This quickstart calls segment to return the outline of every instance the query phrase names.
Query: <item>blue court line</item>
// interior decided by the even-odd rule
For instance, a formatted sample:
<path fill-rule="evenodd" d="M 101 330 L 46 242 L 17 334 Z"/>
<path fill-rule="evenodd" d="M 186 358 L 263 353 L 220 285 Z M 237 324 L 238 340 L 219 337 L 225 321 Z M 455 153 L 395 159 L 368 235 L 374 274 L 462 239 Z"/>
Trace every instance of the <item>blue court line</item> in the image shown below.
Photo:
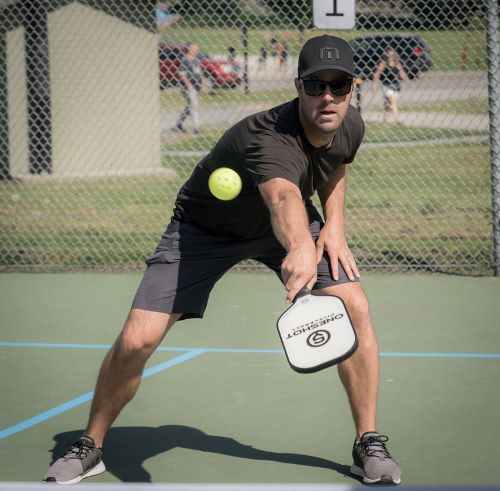
<path fill-rule="evenodd" d="M 412 352 L 381 352 L 380 357 L 387 357 L 446 358 L 500 358 L 500 353 L 450 353 L 438 352 L 434 353 Z M 225 348 L 208 348 L 186 347 L 160 347 L 156 351 L 171 351 L 176 352 L 183 351 L 190 352 L 194 350 L 196 351 L 218 353 L 259 353 L 282 354 L 283 350 L 279 349 Z M 59 343 L 43 343 L 21 342 L 0 342 L 0 347 L 24 347 L 47 348 L 109 349 L 112 345 L 100 344 L 81 344 Z"/>
<path fill-rule="evenodd" d="M 500 353 L 406 353 L 408 352 L 401 353 L 381 352 L 380 355 L 382 357 L 406 357 L 429 358 L 500 358 Z"/>
<path fill-rule="evenodd" d="M 100 344 L 80 344 L 58 343 L 44 343 L 22 342 L 0 342 L 0 347 L 30 347 L 53 348 L 80 348 L 103 349 L 109 349 L 112 345 Z"/>
<path fill-rule="evenodd" d="M 143 373 L 142 378 L 146 378 L 167 369 L 189 360 L 204 353 L 252 353 L 283 354 L 283 349 L 249 349 L 227 348 L 196 348 L 174 347 L 159 347 L 156 351 L 186 352 L 165 362 L 146 369 Z M 89 392 L 12 426 L 0 431 L 0 440 L 27 429 L 87 402 L 91 400 L 94 393 Z M 500 358 L 500 353 L 416 353 L 394 352 L 381 352 L 380 357 L 449 358 Z M 111 345 L 97 344 L 42 343 L 22 342 L 0 342 L 0 347 L 24 347 L 47 348 L 60 348 L 109 349 Z"/>
<path fill-rule="evenodd" d="M 0 431 L 0 440 L 27 429 L 87 402 L 92 399 L 94 392 L 92 391 L 75 398 L 28 419 Z M 146 369 L 143 373 L 143 379 L 170 368 L 202 354 L 204 350 L 198 349 L 194 349 L 165 362 Z"/>

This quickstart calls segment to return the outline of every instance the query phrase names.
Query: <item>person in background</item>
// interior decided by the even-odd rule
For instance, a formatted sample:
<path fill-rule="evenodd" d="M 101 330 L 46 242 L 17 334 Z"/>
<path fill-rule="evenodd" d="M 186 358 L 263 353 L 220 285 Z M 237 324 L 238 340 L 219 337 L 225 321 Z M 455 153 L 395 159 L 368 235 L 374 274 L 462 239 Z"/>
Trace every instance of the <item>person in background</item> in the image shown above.
<path fill-rule="evenodd" d="M 402 65 L 396 50 L 390 47 L 386 49 L 383 57 L 377 65 L 373 76 L 372 87 L 372 94 L 376 91 L 378 82 L 380 81 L 382 88 L 384 100 L 384 122 L 388 123 L 392 114 L 395 123 L 400 123 L 400 118 L 398 104 L 398 100 L 401 87 L 401 81 L 408 80 L 408 77 Z"/>
<path fill-rule="evenodd" d="M 155 13 L 157 26 L 158 30 L 162 30 L 166 28 L 179 21 L 181 17 L 177 12 L 175 8 L 168 2 L 158 2 L 155 9 Z"/>
<path fill-rule="evenodd" d="M 259 70 L 263 68 L 265 66 L 267 59 L 267 55 L 268 53 L 266 48 L 265 45 L 262 44 L 260 48 L 258 61 L 259 65 Z"/>
<path fill-rule="evenodd" d="M 194 133 L 201 133 L 199 117 L 199 106 L 198 93 L 202 90 L 207 92 L 207 87 L 203 76 L 198 55 L 199 51 L 198 45 L 190 41 L 187 46 L 187 51 L 183 56 L 179 68 L 179 75 L 183 94 L 186 100 L 186 106 L 180 114 L 172 131 L 177 132 L 184 132 L 186 131 L 183 125 L 188 116 L 192 116 L 194 127 Z"/>
<path fill-rule="evenodd" d="M 236 57 L 236 49 L 234 45 L 235 44 L 231 42 L 228 46 L 227 50 L 228 52 L 228 60 L 230 61 L 234 61 Z"/>
<path fill-rule="evenodd" d="M 274 33 L 272 35 L 271 33 L 270 44 L 270 56 L 274 58 L 278 56 L 278 44 L 279 46 L 278 40 Z"/>
<path fill-rule="evenodd" d="M 283 41 L 279 49 L 279 64 L 280 68 L 284 65 L 286 65 L 288 60 L 288 45 L 286 41 Z"/>

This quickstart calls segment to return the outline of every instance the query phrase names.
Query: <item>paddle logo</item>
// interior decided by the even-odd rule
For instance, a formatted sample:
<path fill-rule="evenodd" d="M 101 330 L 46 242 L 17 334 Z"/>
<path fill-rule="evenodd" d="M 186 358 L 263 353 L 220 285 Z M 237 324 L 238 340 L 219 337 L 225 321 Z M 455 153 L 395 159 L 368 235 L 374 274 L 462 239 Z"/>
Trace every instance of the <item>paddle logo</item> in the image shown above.
<path fill-rule="evenodd" d="M 324 326 L 329 323 L 339 319 L 343 318 L 343 313 L 337 314 L 329 314 L 318 319 L 314 320 L 293 328 L 287 335 L 285 339 L 287 340 L 318 328 Z M 323 344 L 315 345 L 311 344 L 307 341 L 311 346 L 320 346 Z M 329 338 L 324 342 L 326 343 Z M 323 332 L 328 332 L 326 331 L 320 331 Z M 311 337 L 310 335 L 308 339 Z"/>
<path fill-rule="evenodd" d="M 324 345 L 329 341 L 331 336 L 329 331 L 324 330 L 318 330 L 309 335 L 306 340 L 307 344 L 312 347 L 320 347 Z"/>

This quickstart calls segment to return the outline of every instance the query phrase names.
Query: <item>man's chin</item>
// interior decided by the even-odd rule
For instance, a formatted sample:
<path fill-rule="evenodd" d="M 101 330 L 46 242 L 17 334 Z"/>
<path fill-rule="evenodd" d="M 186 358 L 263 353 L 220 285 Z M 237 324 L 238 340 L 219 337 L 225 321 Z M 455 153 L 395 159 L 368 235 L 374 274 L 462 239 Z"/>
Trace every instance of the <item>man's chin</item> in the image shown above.
<path fill-rule="evenodd" d="M 330 121 L 332 122 L 322 123 L 316 125 L 316 129 L 321 133 L 326 134 L 330 134 L 334 132 L 338 129 L 339 125 L 340 124 L 336 121 Z"/>

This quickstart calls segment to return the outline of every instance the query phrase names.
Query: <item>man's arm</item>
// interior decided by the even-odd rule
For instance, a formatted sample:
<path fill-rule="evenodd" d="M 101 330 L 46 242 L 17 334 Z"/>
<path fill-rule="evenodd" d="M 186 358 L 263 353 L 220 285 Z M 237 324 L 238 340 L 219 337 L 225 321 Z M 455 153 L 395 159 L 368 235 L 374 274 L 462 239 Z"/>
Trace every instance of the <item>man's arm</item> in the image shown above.
<path fill-rule="evenodd" d="M 287 254 L 282 264 L 281 269 L 284 284 L 287 291 L 287 303 L 292 302 L 299 290 L 306 286 L 310 289 L 315 285 L 317 269 L 315 246 L 309 228 L 309 221 L 299 188 L 289 181 L 281 178 L 273 178 L 259 185 L 259 189 L 270 213 L 273 230 L 278 240 L 286 250 Z"/>
<path fill-rule="evenodd" d="M 334 280 L 339 278 L 339 271 L 338 263 L 341 263 L 348 277 L 351 281 L 360 276 L 353 256 L 350 251 L 345 237 L 344 226 L 344 213 L 345 199 L 347 184 L 347 174 L 348 164 L 342 164 L 336 168 L 328 182 L 318 189 L 318 195 L 322 204 L 325 221 L 325 225 L 321 231 L 316 244 L 317 261 L 319 262 L 322 256 L 324 251 L 326 251 L 330 259 Z"/>
<path fill-rule="evenodd" d="M 182 71 L 180 72 L 179 73 L 179 79 L 182 85 L 183 85 L 189 90 L 193 90 L 193 86 L 190 81 L 189 77 L 187 76 L 187 72 Z"/>
<path fill-rule="evenodd" d="M 385 63 L 382 59 L 377 65 L 373 75 L 372 86 L 372 92 L 376 92 L 377 84 L 383 71 L 385 66 Z"/>
<path fill-rule="evenodd" d="M 409 78 L 401 62 L 399 60 L 397 63 L 397 66 L 399 70 L 399 75 L 400 79 L 404 81 L 408 81 L 409 79 Z"/>

